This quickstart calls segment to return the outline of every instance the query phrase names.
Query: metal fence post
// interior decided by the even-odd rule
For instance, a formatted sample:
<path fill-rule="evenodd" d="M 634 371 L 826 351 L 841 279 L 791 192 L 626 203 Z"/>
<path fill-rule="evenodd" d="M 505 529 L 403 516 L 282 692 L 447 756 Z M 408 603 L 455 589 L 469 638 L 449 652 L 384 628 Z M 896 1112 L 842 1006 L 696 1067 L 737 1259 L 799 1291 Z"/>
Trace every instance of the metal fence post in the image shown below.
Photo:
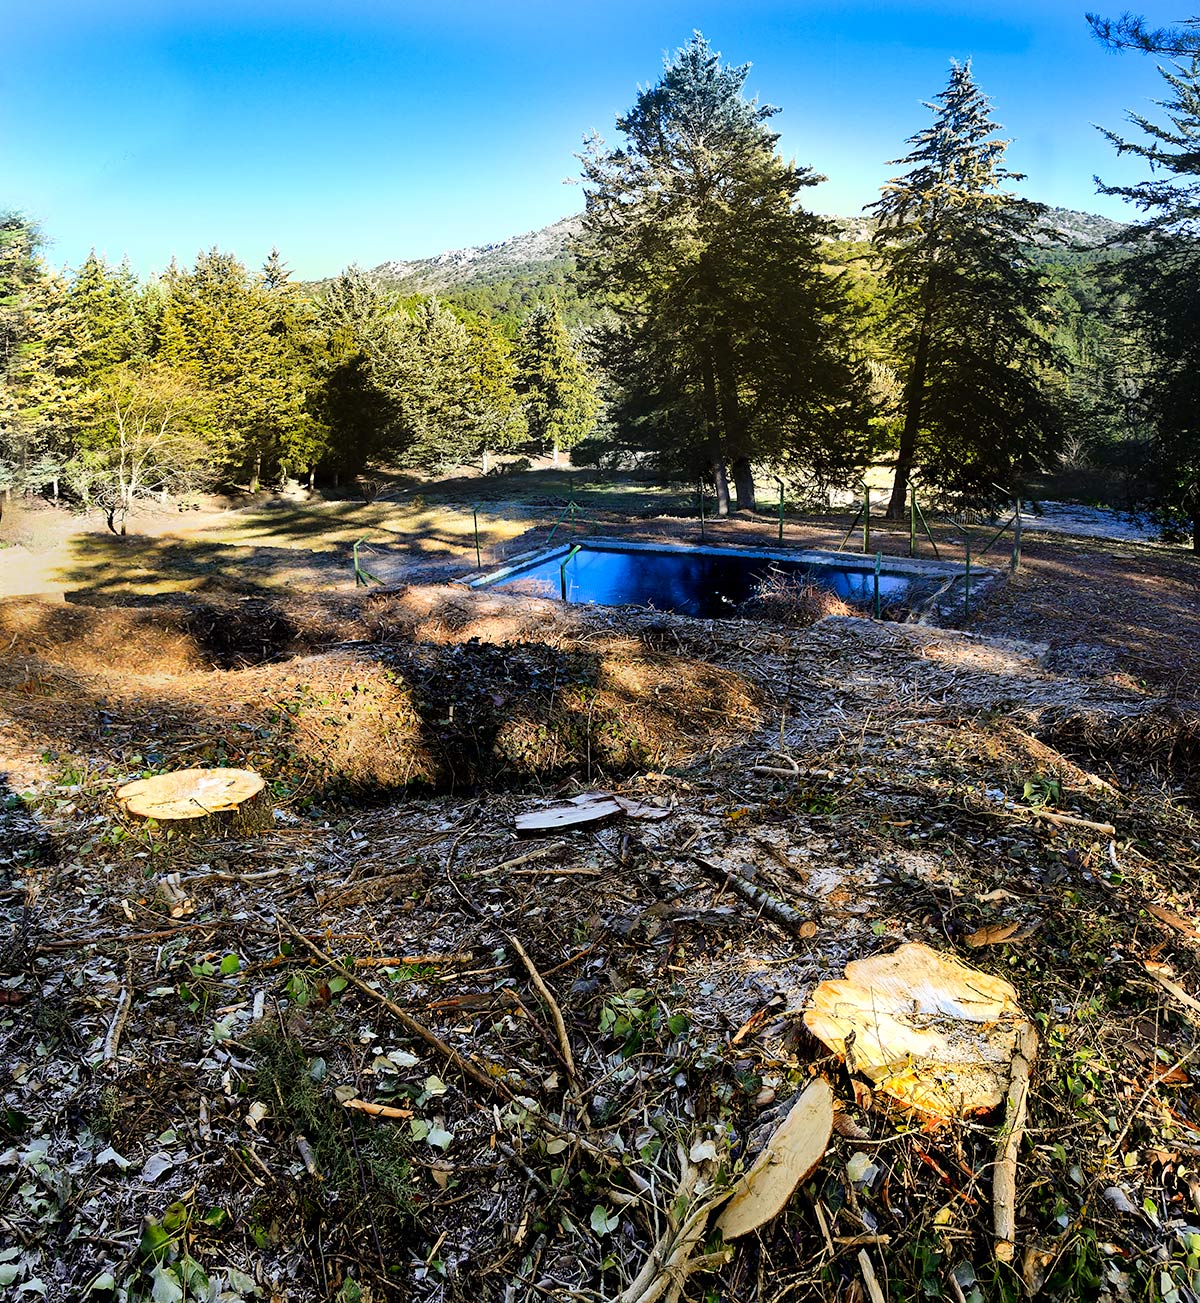
<path fill-rule="evenodd" d="M 477 561 L 477 566 L 481 568 L 481 552 L 479 532 L 477 512 L 477 507 L 474 505 L 472 510 L 474 531 L 474 538 Z"/>
<path fill-rule="evenodd" d="M 964 603 L 964 620 L 969 619 L 970 615 L 971 571 L 971 548 L 969 535 L 965 540 L 965 550 Z"/>
<path fill-rule="evenodd" d="M 781 545 L 784 540 L 784 482 L 781 477 L 776 477 L 780 493 L 779 502 L 778 540 Z"/>
<path fill-rule="evenodd" d="M 569 551 L 560 566 L 560 588 L 562 601 L 566 604 L 568 597 L 566 570 L 567 566 L 576 553 L 583 549 L 578 545 L 574 545 Z"/>
<path fill-rule="evenodd" d="M 1021 503 L 1019 495 L 1015 500 L 1014 542 L 1010 567 L 1013 572 L 1020 568 L 1021 560 L 1022 531 Z"/>
<path fill-rule="evenodd" d="M 875 618 L 879 619 L 881 615 L 880 576 L 882 561 L 882 551 L 877 553 L 874 571 L 874 600 Z"/>
<path fill-rule="evenodd" d="M 908 554 L 910 558 L 915 557 L 916 519 L 916 515 L 917 509 L 915 488 L 910 486 L 910 528 L 909 547 Z"/>
<path fill-rule="evenodd" d="M 863 553 L 868 554 L 870 550 L 870 488 L 864 483 L 863 524 Z"/>

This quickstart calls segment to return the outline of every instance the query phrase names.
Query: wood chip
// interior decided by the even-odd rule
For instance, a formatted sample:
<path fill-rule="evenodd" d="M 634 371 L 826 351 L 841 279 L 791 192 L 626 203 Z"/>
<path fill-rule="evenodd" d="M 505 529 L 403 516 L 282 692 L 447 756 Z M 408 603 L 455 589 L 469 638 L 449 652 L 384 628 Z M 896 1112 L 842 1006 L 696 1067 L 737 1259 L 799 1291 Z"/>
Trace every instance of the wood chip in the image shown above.
<path fill-rule="evenodd" d="M 774 1218 L 785 1207 L 798 1185 L 813 1172 L 826 1152 L 832 1134 L 834 1119 L 833 1093 L 824 1078 L 816 1078 L 804 1091 L 740 1181 L 716 1224 L 727 1240 L 750 1232 Z"/>
<path fill-rule="evenodd" d="M 1000 944 L 1014 936 L 1020 926 L 1019 922 L 1005 923 L 997 923 L 984 925 L 964 938 L 966 944 L 973 948 L 977 948 Z"/>

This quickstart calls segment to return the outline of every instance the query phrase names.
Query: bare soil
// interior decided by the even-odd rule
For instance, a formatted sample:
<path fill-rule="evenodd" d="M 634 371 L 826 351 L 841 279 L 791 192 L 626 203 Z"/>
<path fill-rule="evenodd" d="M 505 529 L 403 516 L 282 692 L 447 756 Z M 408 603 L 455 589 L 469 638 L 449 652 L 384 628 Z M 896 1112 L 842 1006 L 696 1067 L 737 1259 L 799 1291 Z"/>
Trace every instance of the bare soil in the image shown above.
<path fill-rule="evenodd" d="M 1187 1299 L 1200 1269 L 1196 1028 L 1200 1021 L 1200 726 L 1195 693 L 1200 627 L 1196 562 L 1168 549 L 1037 537 L 1020 572 L 959 630 L 810 613 L 815 622 L 705 621 L 467 592 L 440 582 L 476 560 L 446 510 L 419 542 L 381 541 L 367 562 L 392 591 L 355 591 L 347 553 L 360 527 L 341 507 L 329 551 L 292 548 L 287 515 L 139 538 L 58 538 L 42 596 L 0 600 L 0 807 L 0 1159 L 1 1279 L 50 1299 L 617 1299 L 671 1220 L 680 1172 L 695 1160 L 719 1186 L 749 1162 L 812 1075 L 826 1074 L 842 1107 L 832 1148 L 780 1217 L 692 1276 L 682 1297 L 754 1300 L 870 1298 L 863 1252 L 886 1299 Z M 915 939 L 1010 980 L 1041 1039 L 1018 1175 L 1017 1259 L 1011 1268 L 992 1259 L 992 1175 L 1001 1117 L 931 1126 L 884 1108 L 801 1024 L 812 987 L 856 959 Z M 111 793 L 140 775 L 198 764 L 245 765 L 269 779 L 275 828 L 254 839 L 179 839 L 123 821 Z M 516 813 L 595 789 L 619 791 L 665 813 L 527 841 L 515 835 Z M 482 543 L 495 559 L 544 540 L 552 523 L 490 507 Z M 641 537 L 695 537 L 697 521 L 610 518 L 604 528 Z M 789 522 L 789 542 L 837 545 L 847 521 Z M 709 537 L 765 543 L 773 527 L 764 519 L 705 526 Z M 746 902 L 734 874 L 803 918 L 801 930 Z M 881 530 L 874 545 L 901 552 L 908 535 Z"/>

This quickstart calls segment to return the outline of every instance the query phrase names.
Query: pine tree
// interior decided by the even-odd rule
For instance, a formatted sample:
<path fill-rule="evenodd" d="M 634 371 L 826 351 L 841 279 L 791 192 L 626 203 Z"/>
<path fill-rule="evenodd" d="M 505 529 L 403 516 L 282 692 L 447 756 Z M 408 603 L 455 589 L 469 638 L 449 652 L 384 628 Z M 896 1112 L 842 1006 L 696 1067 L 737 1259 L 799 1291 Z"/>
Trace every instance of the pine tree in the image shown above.
<path fill-rule="evenodd" d="M 70 281 L 67 302 L 67 328 L 70 332 L 74 375 L 84 383 L 117 365 L 145 356 L 149 341 L 138 282 L 127 261 L 114 270 L 93 249 Z"/>
<path fill-rule="evenodd" d="M 40 255 L 41 236 L 36 225 L 18 214 L 0 215 L 0 489 L 7 498 L 11 491 L 35 492 L 50 484 L 56 489 L 70 448 L 64 417 L 72 392 L 63 378 L 71 363 L 64 321 L 66 286 L 61 276 L 49 272 Z"/>
<path fill-rule="evenodd" d="M 628 143 L 612 151 L 593 138 L 582 157 L 587 192 L 583 239 L 578 251 L 580 283 L 612 310 L 614 324 L 597 332 L 597 346 L 617 392 L 613 421 L 679 469 L 695 473 L 706 466 L 716 481 L 719 511 L 728 511 L 727 467 L 732 468 L 740 508 L 754 506 L 752 461 L 800 460 L 819 469 L 860 460 L 866 423 L 861 376 L 853 364 L 839 287 L 822 269 L 819 243 L 828 225 L 799 206 L 800 192 L 822 179 L 809 168 L 783 161 L 766 123 L 777 110 L 744 98 L 749 65 L 724 65 L 698 32 L 617 124 Z"/>
<path fill-rule="evenodd" d="M 322 342 L 323 362 L 317 393 L 320 416 L 329 430 L 329 449 L 325 459 L 336 475 L 356 476 L 397 441 L 398 405 L 381 378 L 381 367 L 401 346 L 395 299 L 384 292 L 377 282 L 355 265 L 336 276 L 316 303 L 316 321 Z"/>
<path fill-rule="evenodd" d="M 1200 55 L 1200 17 L 1185 18 L 1179 27 L 1150 28 L 1144 18 L 1127 12 L 1114 21 L 1092 13 L 1085 16 L 1097 38 L 1112 50 L 1132 50 L 1168 56 L 1189 58 Z"/>
<path fill-rule="evenodd" d="M 214 249 L 198 256 L 192 270 L 170 269 L 164 278 L 165 299 L 158 329 L 158 359 L 183 368 L 215 397 L 223 469 L 227 474 L 248 473 L 251 491 L 258 489 L 263 473 L 308 468 L 324 446 L 324 435 L 313 414 L 310 398 L 314 380 L 308 358 L 308 326 L 301 304 L 282 282 L 271 290 L 263 280 L 253 281 L 242 264 L 232 255 Z"/>
<path fill-rule="evenodd" d="M 1159 68 L 1172 96 L 1160 102 L 1170 125 L 1159 125 L 1142 115 L 1130 114 L 1130 119 L 1148 139 L 1130 143 L 1109 130 L 1103 132 L 1120 153 L 1129 153 L 1148 162 L 1152 178 L 1130 186 L 1099 186 L 1103 193 L 1122 196 L 1148 215 L 1126 235 L 1132 253 L 1123 270 L 1132 292 L 1132 313 L 1152 358 L 1142 395 L 1152 432 L 1144 451 L 1141 474 L 1143 498 L 1167 521 L 1185 520 L 1190 525 L 1194 550 L 1200 554 L 1200 147 L 1200 52 L 1172 70 Z"/>
<path fill-rule="evenodd" d="M 909 169 L 888 183 L 874 206 L 879 222 L 874 242 L 886 287 L 892 292 L 898 355 L 904 376 L 902 423 L 889 516 L 903 515 L 910 474 L 918 464 L 925 482 L 958 496 L 988 497 L 1053 457 L 1061 420 L 1043 373 L 1052 359 L 1043 326 L 1052 287 L 1029 263 L 1026 251 L 1043 209 L 1003 188 L 1023 178 L 1003 165 L 1007 143 L 991 120 L 989 103 L 972 78 L 970 66 L 954 63 L 948 87 L 927 107 L 935 114 L 933 124 L 908 139 L 912 151 L 892 164 Z"/>
<path fill-rule="evenodd" d="M 516 393 L 520 395 L 530 438 L 544 449 L 552 449 L 557 466 L 560 450 L 569 450 L 590 433 L 595 425 L 598 402 L 595 385 L 581 356 L 568 335 L 557 307 L 538 304 L 524 322 L 514 353 Z"/>

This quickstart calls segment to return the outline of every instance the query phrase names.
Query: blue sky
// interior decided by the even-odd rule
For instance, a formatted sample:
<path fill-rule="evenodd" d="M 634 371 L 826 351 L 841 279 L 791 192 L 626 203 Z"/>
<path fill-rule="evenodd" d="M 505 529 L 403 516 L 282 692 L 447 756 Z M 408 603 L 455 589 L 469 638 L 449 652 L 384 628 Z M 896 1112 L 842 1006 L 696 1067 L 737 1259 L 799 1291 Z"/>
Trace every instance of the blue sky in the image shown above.
<path fill-rule="evenodd" d="M 699 28 L 728 61 L 754 63 L 747 89 L 784 110 L 775 120 L 783 151 L 830 177 L 809 196 L 818 211 L 849 215 L 873 199 L 906 138 L 929 120 L 921 104 L 944 87 L 950 58 L 968 59 L 1010 137 L 1009 165 L 1030 175 L 1024 191 L 1043 201 L 1120 217 L 1125 206 L 1095 194 L 1092 179 L 1137 180 L 1137 164 L 1117 159 L 1091 123 L 1120 128 L 1129 108 L 1150 113 L 1163 85 L 1150 58 L 1106 53 L 1091 37 L 1082 13 L 1102 0 L 982 3 L 972 0 L 851 0 L 845 3 L 637 0 L 494 4 L 467 0 L 30 0 L 7 8 L 0 77 L 0 207 L 20 210 L 42 223 L 51 263 L 77 265 L 93 245 L 114 261 L 126 254 L 142 275 L 216 244 L 257 265 L 274 243 L 300 277 L 327 276 L 353 260 L 365 266 L 503 238 L 545 224 L 582 207 L 574 155 L 591 129 L 612 140 L 614 120 L 661 71 L 663 57 Z M 1158 24 L 1187 16 L 1159 1 L 1134 7 Z"/>

